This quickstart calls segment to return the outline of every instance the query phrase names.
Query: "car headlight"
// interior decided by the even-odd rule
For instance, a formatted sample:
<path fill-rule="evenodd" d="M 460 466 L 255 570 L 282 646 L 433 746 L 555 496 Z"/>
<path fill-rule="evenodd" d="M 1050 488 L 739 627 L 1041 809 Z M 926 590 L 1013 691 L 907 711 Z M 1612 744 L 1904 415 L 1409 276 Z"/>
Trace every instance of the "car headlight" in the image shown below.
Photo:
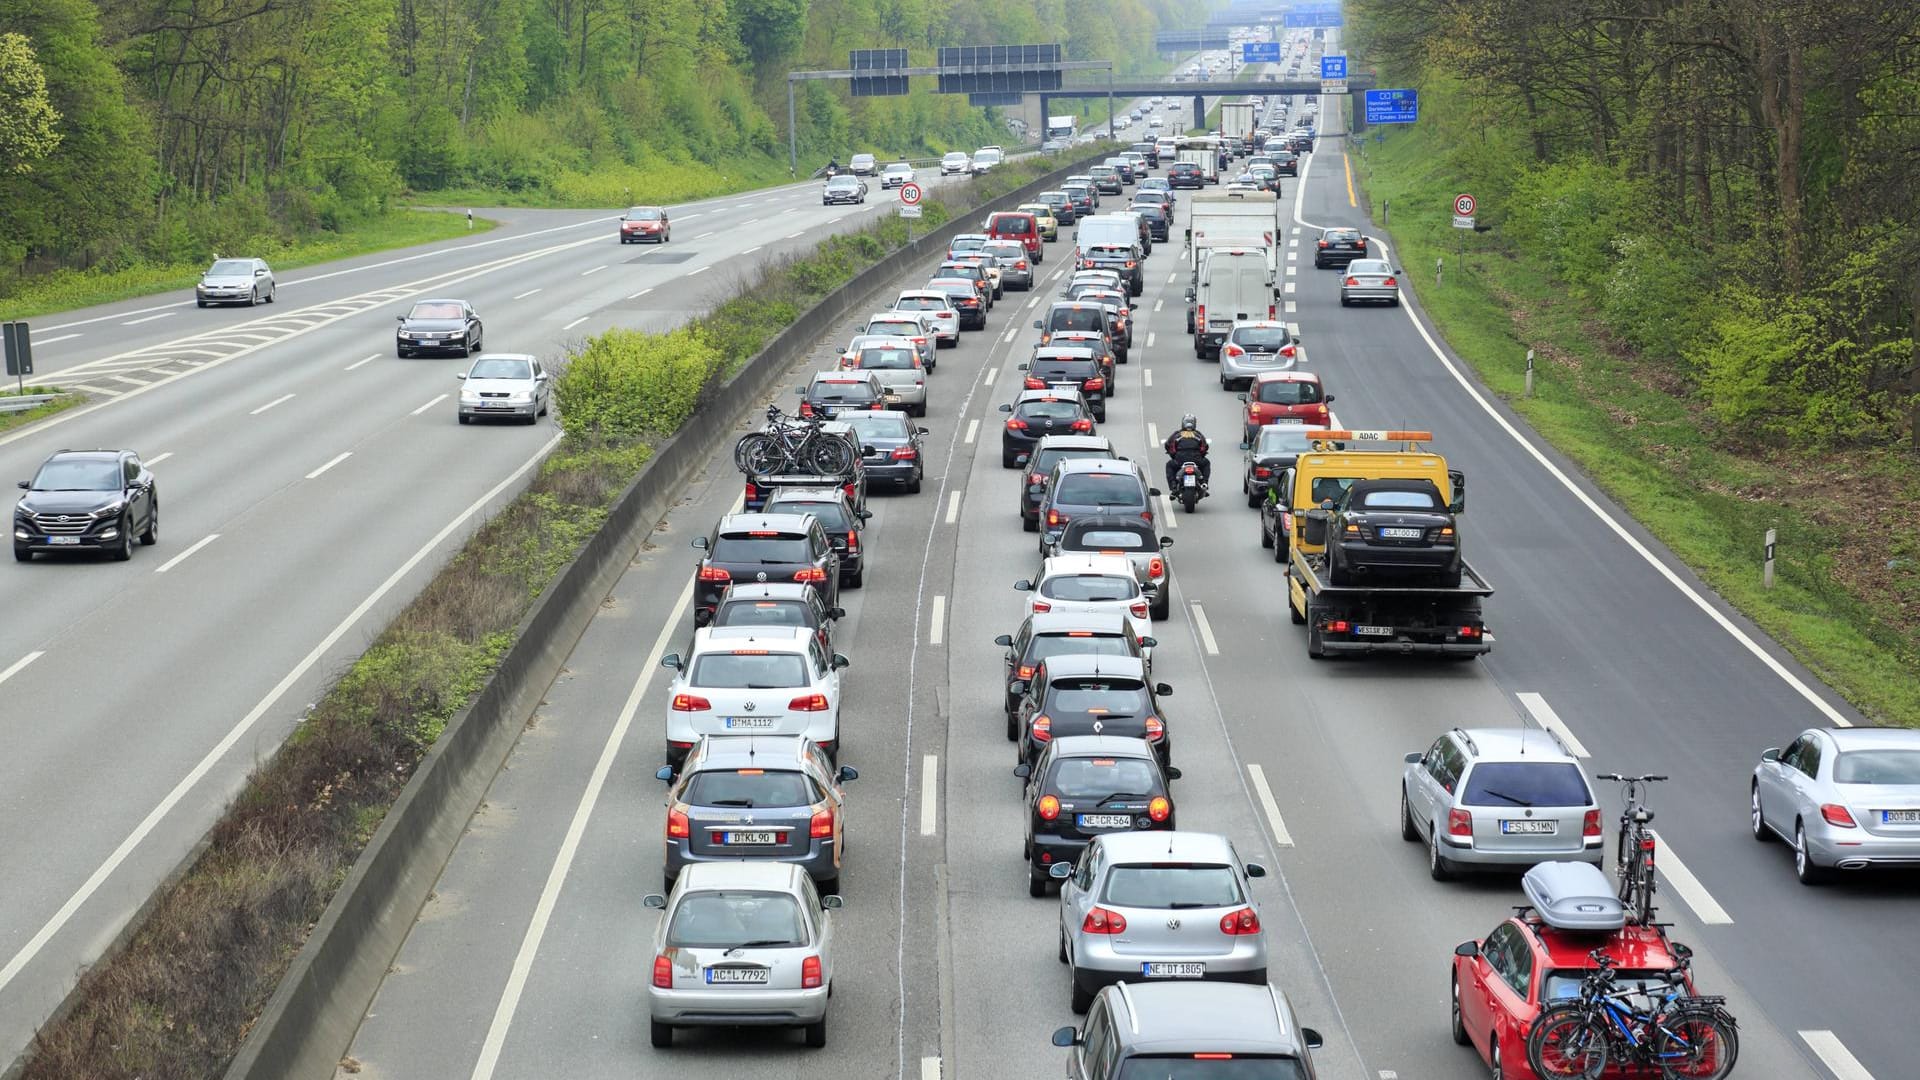
<path fill-rule="evenodd" d="M 481 395 L 476 391 L 467 391 L 463 390 L 460 394 L 460 403 L 478 403 L 481 399 Z"/>
<path fill-rule="evenodd" d="M 532 391 L 528 390 L 511 392 L 508 401 L 515 403 L 529 403 L 532 399 Z"/>
<path fill-rule="evenodd" d="M 116 516 L 125 508 L 125 500 L 119 500 L 92 511 L 92 516 L 101 518 Z"/>

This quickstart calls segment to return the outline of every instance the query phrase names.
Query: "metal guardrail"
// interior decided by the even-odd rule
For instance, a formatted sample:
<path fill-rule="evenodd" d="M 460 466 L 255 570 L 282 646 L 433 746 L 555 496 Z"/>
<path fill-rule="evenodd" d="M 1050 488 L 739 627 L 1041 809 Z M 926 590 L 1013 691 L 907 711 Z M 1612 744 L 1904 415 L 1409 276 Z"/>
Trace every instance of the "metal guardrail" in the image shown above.
<path fill-rule="evenodd" d="M 9 396 L 0 397 L 0 413 L 24 412 L 65 396 L 63 393 L 50 394 Z"/>

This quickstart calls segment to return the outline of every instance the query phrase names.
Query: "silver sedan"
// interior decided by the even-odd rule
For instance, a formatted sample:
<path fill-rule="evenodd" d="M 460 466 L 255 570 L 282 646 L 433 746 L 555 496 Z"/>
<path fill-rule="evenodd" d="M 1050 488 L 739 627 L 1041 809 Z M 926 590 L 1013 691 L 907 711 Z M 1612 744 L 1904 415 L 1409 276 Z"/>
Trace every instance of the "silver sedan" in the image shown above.
<path fill-rule="evenodd" d="M 670 896 L 648 895 L 642 905 L 664 910 L 652 939 L 653 958 L 648 992 L 652 1046 L 670 1047 L 675 1028 L 697 1026 L 763 1026 L 803 1028 L 807 1046 L 818 1048 L 826 1045 L 826 1013 L 832 980 L 833 912 L 842 905 L 839 895 L 819 896 L 805 869 L 792 863 L 714 862 L 684 867 Z"/>
<path fill-rule="evenodd" d="M 1795 873 L 1803 884 L 1817 884 L 1830 878 L 1835 870 L 1920 865 L 1920 730 L 1883 728 L 1813 729 L 1805 731 L 1786 747 L 1766 749 L 1752 776 L 1750 805 L 1751 827 L 1755 838 L 1764 842 L 1778 836 L 1793 844 Z"/>
<path fill-rule="evenodd" d="M 1380 302 L 1395 306 L 1400 304 L 1397 276 L 1400 272 L 1386 260 L 1360 259 L 1349 262 L 1341 281 L 1339 297 L 1342 307 L 1365 302 Z"/>

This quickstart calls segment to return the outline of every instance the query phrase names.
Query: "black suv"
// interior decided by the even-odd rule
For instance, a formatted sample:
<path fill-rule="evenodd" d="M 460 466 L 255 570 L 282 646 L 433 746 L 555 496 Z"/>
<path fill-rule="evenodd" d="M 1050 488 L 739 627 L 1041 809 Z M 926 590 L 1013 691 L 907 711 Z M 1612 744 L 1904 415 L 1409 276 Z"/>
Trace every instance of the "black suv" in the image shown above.
<path fill-rule="evenodd" d="M 794 582 L 811 585 L 829 608 L 838 606 L 840 560 L 818 520 L 809 514 L 755 514 L 733 514 L 722 518 L 710 536 L 695 537 L 692 546 L 705 552 L 696 569 L 695 596 L 695 625 L 706 625 L 726 588 L 734 582 Z"/>
<path fill-rule="evenodd" d="M 1029 614 L 1016 634 L 996 636 L 995 643 L 1004 647 L 1006 739 L 1016 742 L 1020 735 L 1018 718 L 1019 702 L 1028 680 L 1033 678 L 1040 664 L 1051 657 L 1067 655 L 1097 655 L 1137 658 L 1147 662 L 1146 651 L 1158 643 L 1153 637 L 1138 638 L 1129 619 L 1114 613 L 1065 612 Z"/>
<path fill-rule="evenodd" d="M 401 359 L 432 352 L 450 352 L 465 357 L 483 350 L 483 325 L 471 305 L 464 301 L 455 299 L 418 300 L 406 315 L 398 316 L 399 327 L 396 332 L 396 352 Z"/>
<path fill-rule="evenodd" d="M 1344 268 L 1353 260 L 1368 258 L 1368 246 L 1366 238 L 1358 229 L 1347 227 L 1337 227 L 1324 230 L 1317 243 L 1314 260 L 1315 269 Z"/>
<path fill-rule="evenodd" d="M 1164 767 L 1171 763 L 1170 737 L 1158 698 L 1172 695 L 1172 688 L 1165 683 L 1151 684 L 1145 660 L 1139 658 L 1078 655 L 1060 655 L 1040 662 L 1033 677 L 1022 686 L 1017 722 L 1023 733 L 1019 743 L 1019 762 L 1034 763 L 1047 742 L 1066 736 L 1100 734 L 1144 738 Z"/>
<path fill-rule="evenodd" d="M 1043 438 L 1036 445 L 1025 467 L 1028 475 L 1022 487 L 1020 514 L 1025 531 L 1033 532 L 1038 530 L 1039 512 L 1053 467 L 1058 461 L 1076 458 L 1113 459 L 1115 455 L 1109 440 L 1102 436 L 1061 435 Z"/>
<path fill-rule="evenodd" d="M 1449 588 L 1461 585 L 1462 556 L 1454 515 L 1459 509 L 1449 507 L 1438 488 L 1430 481 L 1422 479 L 1355 480 L 1328 518 L 1328 583 L 1337 586 L 1354 584 L 1357 577 L 1429 578 L 1436 584 Z"/>
<path fill-rule="evenodd" d="M 1205 175 L 1198 163 L 1188 162 L 1175 162 L 1168 170 L 1168 180 L 1173 188 L 1187 188 L 1198 190 L 1205 186 Z"/>
<path fill-rule="evenodd" d="M 862 588 L 864 580 L 864 549 L 861 538 L 866 522 L 873 514 L 868 510 L 854 510 L 842 489 L 830 488 L 790 488 L 777 491 L 766 500 L 762 509 L 769 514 L 812 514 L 820 524 L 840 560 L 840 584 L 847 589 Z"/>
<path fill-rule="evenodd" d="M 1025 373 L 1025 388 L 1031 390 L 1060 389 L 1078 389 L 1097 423 L 1106 423 L 1108 386 L 1106 372 L 1090 348 L 1048 346 L 1036 349 L 1032 359 L 1018 367 Z"/>
<path fill-rule="evenodd" d="M 158 500 L 154 477 L 131 450 L 105 451 L 60 450 L 45 461 L 32 479 L 18 482 L 26 492 L 17 502 L 13 517 L 14 557 L 21 562 L 31 561 L 34 553 L 84 549 L 106 551 L 117 560 L 130 560 L 135 536 L 146 546 L 158 543 Z"/>
<path fill-rule="evenodd" d="M 1023 853 L 1029 865 L 1029 895 L 1045 897 L 1054 864 L 1076 862 L 1093 837 L 1118 831 L 1174 830 L 1174 808 L 1168 782 L 1180 778 L 1180 770 L 1170 766 L 1163 768 L 1146 741 L 1130 737 L 1094 735 L 1061 738 L 1044 748 L 1031 766 L 1023 762 L 1013 770 L 1024 781 L 1027 822 Z"/>

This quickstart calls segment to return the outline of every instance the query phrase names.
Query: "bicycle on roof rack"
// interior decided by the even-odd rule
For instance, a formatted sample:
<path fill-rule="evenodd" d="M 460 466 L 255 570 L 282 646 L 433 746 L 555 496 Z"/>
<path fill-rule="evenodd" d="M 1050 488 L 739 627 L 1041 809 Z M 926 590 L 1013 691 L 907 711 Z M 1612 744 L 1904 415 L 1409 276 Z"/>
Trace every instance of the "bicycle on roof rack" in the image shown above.
<path fill-rule="evenodd" d="M 1609 1064 L 1656 1068 L 1667 1080 L 1720 1080 L 1731 1073 L 1738 1055 L 1738 1024 L 1724 1006 L 1725 997 L 1692 995 L 1685 984 L 1692 951 L 1677 943 L 1671 948 L 1680 965 L 1653 980 L 1618 986 L 1617 961 L 1600 948 L 1588 954 L 1598 966 L 1583 977 L 1577 997 L 1550 1005 L 1538 1015 L 1528 1031 L 1527 1048 L 1529 1062 L 1537 1076 L 1559 1080 L 1597 1080 Z"/>
<path fill-rule="evenodd" d="M 733 457 L 737 469 L 749 475 L 779 474 L 797 472 L 833 476 L 841 475 L 852 469 L 854 464 L 853 448 L 843 439 L 822 433 L 819 417 L 788 417 L 775 405 L 769 405 L 766 412 L 767 423 L 762 430 L 745 434 L 736 443 Z"/>
<path fill-rule="evenodd" d="M 1618 895 L 1630 921 L 1644 925 L 1651 923 L 1654 911 L 1656 836 L 1649 826 L 1655 815 L 1645 804 L 1643 789 L 1647 784 L 1668 780 L 1664 775 L 1627 776 L 1615 773 L 1597 774 L 1597 779 L 1619 782 L 1625 785 L 1615 864 L 1619 885 Z"/>

